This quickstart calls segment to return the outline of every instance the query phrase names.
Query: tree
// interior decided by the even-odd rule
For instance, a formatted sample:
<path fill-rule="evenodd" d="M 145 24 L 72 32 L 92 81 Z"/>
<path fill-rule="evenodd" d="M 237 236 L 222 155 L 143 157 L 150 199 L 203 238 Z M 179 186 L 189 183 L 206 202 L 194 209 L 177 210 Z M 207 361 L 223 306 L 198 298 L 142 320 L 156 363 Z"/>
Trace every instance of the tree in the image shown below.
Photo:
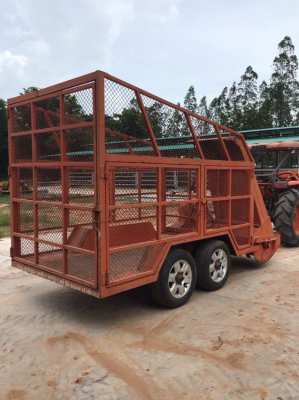
<path fill-rule="evenodd" d="M 209 119 L 211 118 L 211 112 L 207 103 L 207 99 L 206 96 L 203 96 L 200 101 L 198 108 L 198 110 L 199 114 Z M 210 133 L 211 131 L 211 127 L 207 122 L 201 121 L 197 123 L 197 128 L 200 129 L 202 135 L 206 135 Z"/>
<path fill-rule="evenodd" d="M 210 112 L 208 107 L 207 100 L 206 96 L 203 96 L 200 101 L 199 104 L 198 109 L 198 113 L 203 116 L 209 118 L 210 118 Z"/>
<path fill-rule="evenodd" d="M 242 111 L 240 107 L 239 102 L 237 86 L 236 82 L 233 82 L 233 83 L 228 92 L 227 101 L 227 107 L 228 113 L 227 122 L 228 126 L 229 126 L 237 130 L 240 128 L 242 119 Z"/>
<path fill-rule="evenodd" d="M 138 139 L 142 139 L 147 137 L 147 131 L 145 125 L 143 116 L 141 112 L 137 103 L 136 99 L 132 98 L 128 106 L 123 108 L 121 113 L 115 113 L 111 116 L 106 116 L 106 126 L 113 130 L 117 132 L 121 132 L 127 135 L 131 135 Z"/>
<path fill-rule="evenodd" d="M 247 67 L 238 84 L 234 82 L 228 90 L 225 86 L 220 95 L 213 98 L 208 107 L 210 118 L 238 130 L 242 130 L 258 128 L 265 128 L 273 126 L 286 126 L 292 124 L 299 125 L 299 84 L 297 80 L 298 62 L 295 52 L 295 48 L 290 37 L 286 36 L 278 45 L 278 56 L 274 58 L 273 66 L 274 70 L 269 83 L 264 81 L 258 86 L 258 75 L 250 65 Z M 204 114 L 204 108 L 200 105 L 198 109 L 201 114 Z M 190 101 L 192 92 L 188 93 L 188 101 Z"/>
<path fill-rule="evenodd" d="M 278 56 L 275 57 L 273 64 L 274 71 L 271 77 L 271 82 L 270 86 L 272 101 L 272 106 L 273 124 L 276 126 L 286 126 L 291 124 L 296 118 L 298 106 L 298 87 L 299 85 L 297 80 L 298 60 L 295 54 L 295 48 L 290 37 L 286 35 L 283 40 L 278 45 Z"/>
<path fill-rule="evenodd" d="M 8 142 L 7 135 L 8 137 L 7 122 L 7 111 L 6 102 L 2 99 L 0 99 L 0 177 L 3 179 L 7 178 L 8 160 Z"/>
<path fill-rule="evenodd" d="M 238 128 L 244 130 L 256 127 L 258 107 L 258 88 L 257 81 L 258 77 L 257 73 L 253 70 L 252 66 L 248 66 L 245 71 L 241 78 L 237 88 L 237 107 L 240 111 L 242 116 L 240 122 L 239 120 Z"/>
<path fill-rule="evenodd" d="M 197 106 L 197 101 L 196 97 L 195 90 L 194 86 L 191 85 L 188 90 L 185 96 L 184 101 L 184 107 L 193 112 L 197 112 L 198 104 Z"/>
<path fill-rule="evenodd" d="M 209 111 L 210 109 L 211 118 L 221 124 L 226 125 L 228 120 L 227 103 L 228 88 L 226 86 L 222 91 L 219 97 L 217 97 L 212 100 L 210 104 Z"/>
<path fill-rule="evenodd" d="M 177 138 L 190 135 L 188 130 L 186 129 L 186 125 L 184 116 L 182 112 L 177 110 L 178 109 L 173 109 L 170 114 L 167 123 L 166 133 L 164 136 L 166 137 Z M 180 102 L 176 105 L 180 106 Z"/>
<path fill-rule="evenodd" d="M 31 87 L 25 88 L 22 89 L 22 92 L 19 93 L 19 95 L 24 95 L 30 93 L 36 92 L 40 89 L 38 87 L 32 86 Z"/>
<path fill-rule="evenodd" d="M 271 90 L 269 86 L 266 81 L 263 81 L 259 87 L 259 103 L 258 107 L 257 126 L 261 128 L 267 128 L 272 126 L 273 124 L 272 111 L 272 101 Z"/>

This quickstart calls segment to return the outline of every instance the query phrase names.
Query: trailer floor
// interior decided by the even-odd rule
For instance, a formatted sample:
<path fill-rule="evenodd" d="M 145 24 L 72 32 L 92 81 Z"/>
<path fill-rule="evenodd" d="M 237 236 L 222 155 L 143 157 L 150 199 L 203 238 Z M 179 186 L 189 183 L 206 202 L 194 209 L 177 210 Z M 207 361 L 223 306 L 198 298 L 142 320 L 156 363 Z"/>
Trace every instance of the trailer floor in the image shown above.
<path fill-rule="evenodd" d="M 221 291 L 210 293 L 196 292 L 189 303 L 184 307 L 174 310 L 157 309 L 149 304 L 144 290 L 137 290 L 100 301 L 76 291 L 59 287 L 53 283 L 11 268 L 8 256 L 9 242 L 6 238 L 0 242 L 0 400 L 74 400 L 112 399 L 135 400 L 185 399 L 222 400 L 282 400 L 299 399 L 299 249 L 281 249 L 266 267 L 258 268 L 246 260 L 236 260 L 228 283 Z"/>

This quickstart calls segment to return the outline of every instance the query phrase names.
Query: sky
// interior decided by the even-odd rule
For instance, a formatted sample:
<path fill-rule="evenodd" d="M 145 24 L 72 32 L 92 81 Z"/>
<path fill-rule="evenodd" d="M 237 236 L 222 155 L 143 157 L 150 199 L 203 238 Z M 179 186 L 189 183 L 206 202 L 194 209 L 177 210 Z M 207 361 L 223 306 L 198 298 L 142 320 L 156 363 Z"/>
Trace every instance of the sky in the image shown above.
<path fill-rule="evenodd" d="M 225 0 L 149 0 L 39 0 L 0 0 L 0 97 L 4 99 L 18 95 L 22 88 L 30 86 L 45 87 L 99 69 L 105 71 L 173 102 L 182 102 L 189 85 L 194 85 L 198 99 L 205 94 L 210 99 L 220 93 L 224 87 L 238 80 L 248 65 L 252 65 L 261 79 L 270 79 L 273 59 L 277 52 L 277 44 L 286 35 L 291 36 L 299 55 L 299 0 L 253 0 L 249 1 Z"/>

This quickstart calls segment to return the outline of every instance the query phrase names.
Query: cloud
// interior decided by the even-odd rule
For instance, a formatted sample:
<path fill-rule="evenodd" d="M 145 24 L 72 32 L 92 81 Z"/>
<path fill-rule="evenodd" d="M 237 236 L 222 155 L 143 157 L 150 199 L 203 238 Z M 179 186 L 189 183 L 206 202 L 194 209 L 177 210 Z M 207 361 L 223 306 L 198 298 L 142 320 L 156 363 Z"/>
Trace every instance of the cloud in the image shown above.
<path fill-rule="evenodd" d="M 181 101 L 189 85 L 195 85 L 198 96 L 207 95 L 211 97 L 219 94 L 223 88 L 238 79 L 248 65 L 252 64 L 262 79 L 269 77 L 278 42 L 287 34 L 291 36 L 295 44 L 299 47 L 299 27 L 297 21 L 299 3 L 295 0 L 288 0 L 288 7 L 279 0 L 252 1 L 245 3 L 234 0 L 206 2 L 202 0 L 191 0 L 187 2 L 180 0 L 111 0 L 107 1 L 91 0 L 47 0 L 38 2 L 34 0 L 9 0 L 0 14 L 0 24 L 3 28 L 0 37 L 0 97 L 14 97 L 23 87 L 32 86 L 42 87 L 98 69 L 99 68 L 173 101 Z"/>
<path fill-rule="evenodd" d="M 17 73 L 22 72 L 27 64 L 28 64 L 28 59 L 26 56 L 19 54 L 15 54 L 13 53 L 9 50 L 5 50 L 1 52 L 0 53 L 0 73 L 2 73 L 7 69 L 13 68 L 15 69 Z"/>

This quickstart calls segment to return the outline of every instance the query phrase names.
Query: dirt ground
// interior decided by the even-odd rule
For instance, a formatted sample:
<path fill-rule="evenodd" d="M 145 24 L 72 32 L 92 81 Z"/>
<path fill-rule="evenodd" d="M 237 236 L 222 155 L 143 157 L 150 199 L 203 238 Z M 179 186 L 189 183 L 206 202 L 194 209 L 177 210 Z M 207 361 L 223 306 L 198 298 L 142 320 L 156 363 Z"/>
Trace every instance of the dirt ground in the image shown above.
<path fill-rule="evenodd" d="M 228 283 L 221 291 L 210 293 L 196 292 L 189 303 L 182 308 L 170 311 L 156 308 L 149 303 L 145 291 L 140 289 L 100 301 L 76 291 L 60 287 L 53 283 L 11 268 L 8 256 L 9 240 L 0 240 L 0 400 L 94 400 L 156 400 L 163 399 L 244 400 L 284 400 L 299 399 L 299 293 L 299 249 L 282 249 L 265 267 L 256 267 L 251 261 L 236 260 Z"/>

